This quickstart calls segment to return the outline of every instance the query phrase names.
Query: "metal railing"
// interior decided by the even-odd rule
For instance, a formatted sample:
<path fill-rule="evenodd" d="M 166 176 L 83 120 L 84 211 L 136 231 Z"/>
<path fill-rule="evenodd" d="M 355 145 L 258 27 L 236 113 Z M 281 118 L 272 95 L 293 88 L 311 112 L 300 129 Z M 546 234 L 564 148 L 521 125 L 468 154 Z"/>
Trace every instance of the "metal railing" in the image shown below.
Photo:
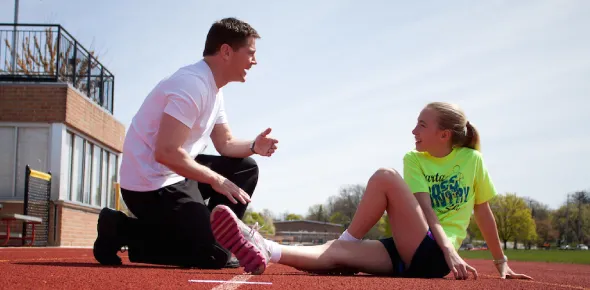
<path fill-rule="evenodd" d="M 22 24 L 0 23 L 0 82 L 67 82 L 86 95 L 90 99 L 113 114 L 114 110 L 114 75 L 100 63 L 94 53 L 87 50 L 59 24 Z"/>

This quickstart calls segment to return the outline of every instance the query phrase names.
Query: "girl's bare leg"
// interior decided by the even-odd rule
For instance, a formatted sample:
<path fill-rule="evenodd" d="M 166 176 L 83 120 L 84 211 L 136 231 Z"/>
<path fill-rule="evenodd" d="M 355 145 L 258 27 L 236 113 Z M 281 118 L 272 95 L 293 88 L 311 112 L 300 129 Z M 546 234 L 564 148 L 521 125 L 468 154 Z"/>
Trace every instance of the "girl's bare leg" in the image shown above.
<path fill-rule="evenodd" d="M 358 207 L 354 217 L 347 231 L 354 237 L 360 239 L 374 226 L 386 210 L 389 217 L 393 237 L 398 251 L 403 262 L 408 266 L 417 248 L 424 238 L 429 228 L 419 204 L 404 181 L 398 173 L 391 169 L 378 169 L 369 180 L 366 191 Z M 378 275 L 382 274 L 386 275 L 392 272 L 393 267 L 389 254 L 381 242 L 364 240 L 359 242 L 336 240 L 323 245 L 306 247 L 281 246 L 282 257 L 278 263 L 309 271 L 317 271 L 346 268 L 361 272 Z"/>
<path fill-rule="evenodd" d="M 323 245 L 306 247 L 285 246 L 263 239 L 257 232 L 253 231 L 240 220 L 226 206 L 217 206 L 211 214 L 213 230 L 217 240 L 226 248 L 236 255 L 247 272 L 258 274 L 264 272 L 268 262 L 273 260 L 278 263 L 309 271 L 326 271 L 342 268 L 346 268 L 370 274 L 389 274 L 394 270 L 389 254 L 381 242 L 377 241 L 364 241 L 356 242 L 337 240 L 329 242 Z M 381 217 L 386 209 L 389 217 L 396 246 L 402 260 L 408 266 L 417 248 L 427 233 L 428 226 L 418 203 L 406 184 L 396 171 L 389 169 L 379 169 L 370 179 L 366 190 L 348 230 L 353 236 L 359 238 L 365 235 Z"/>
<path fill-rule="evenodd" d="M 393 268 L 389 254 L 381 242 L 372 240 L 357 242 L 334 240 L 325 244 L 314 246 L 289 246 L 281 245 L 281 257 L 278 263 L 311 272 L 316 271 L 328 271 L 338 269 L 344 269 L 376 275 L 387 275 L 391 273 Z"/>
<path fill-rule="evenodd" d="M 428 229 L 428 225 L 421 208 L 418 202 L 401 176 L 395 170 L 382 168 L 376 171 L 370 179 L 365 192 L 360 202 L 352 222 L 347 230 L 349 234 L 360 240 L 379 220 L 386 209 L 389 218 L 392 235 L 401 259 L 408 266 L 417 248 L 426 235 Z"/>

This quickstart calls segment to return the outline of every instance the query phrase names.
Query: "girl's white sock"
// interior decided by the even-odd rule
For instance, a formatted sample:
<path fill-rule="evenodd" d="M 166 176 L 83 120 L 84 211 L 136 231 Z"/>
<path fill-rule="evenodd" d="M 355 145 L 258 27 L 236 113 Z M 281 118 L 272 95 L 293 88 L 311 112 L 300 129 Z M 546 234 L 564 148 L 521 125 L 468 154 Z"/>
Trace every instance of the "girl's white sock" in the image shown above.
<path fill-rule="evenodd" d="M 354 241 L 357 242 L 362 240 L 356 238 L 350 234 L 346 229 L 341 235 L 339 238 L 339 240 L 352 241 Z"/>
<path fill-rule="evenodd" d="M 276 263 L 280 260 L 281 256 L 281 246 L 277 243 L 273 241 L 265 239 L 265 242 L 270 251 L 270 262 Z"/>

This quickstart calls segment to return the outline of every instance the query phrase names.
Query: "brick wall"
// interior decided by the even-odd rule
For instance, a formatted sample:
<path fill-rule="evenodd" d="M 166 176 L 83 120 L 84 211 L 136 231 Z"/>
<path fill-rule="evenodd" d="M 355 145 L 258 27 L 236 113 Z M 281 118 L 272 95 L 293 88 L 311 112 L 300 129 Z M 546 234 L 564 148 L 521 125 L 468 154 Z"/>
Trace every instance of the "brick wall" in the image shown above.
<path fill-rule="evenodd" d="M 0 84 L 0 122 L 64 122 L 66 114 L 66 99 L 67 85 L 48 85 L 44 86 L 38 85 Z"/>
<path fill-rule="evenodd" d="M 98 219 L 99 210 L 95 209 L 67 203 L 59 202 L 58 208 L 59 212 L 57 233 L 58 231 L 59 240 L 57 244 L 64 247 L 92 247 L 97 236 L 97 230 L 96 226 Z"/>
<path fill-rule="evenodd" d="M 96 105 L 89 99 L 82 96 L 73 89 L 69 88 L 67 92 L 66 116 L 65 123 L 73 127 L 90 136 L 92 136 L 118 152 L 122 152 L 125 131 L 125 127 L 108 113 L 100 107 Z"/>
<path fill-rule="evenodd" d="M 24 201 L 12 201 L 8 202 L 2 202 L 3 207 L 4 208 L 0 209 L 0 214 L 4 213 L 5 214 L 13 214 L 11 213 L 22 214 L 23 212 L 23 207 Z"/>
<path fill-rule="evenodd" d="M 99 106 L 70 86 L 62 83 L 31 84 L 14 83 L 16 84 L 0 84 L 0 122 L 33 122 L 64 123 L 94 138 L 117 152 L 122 152 L 125 130 L 124 125 L 116 120 L 110 113 Z"/>

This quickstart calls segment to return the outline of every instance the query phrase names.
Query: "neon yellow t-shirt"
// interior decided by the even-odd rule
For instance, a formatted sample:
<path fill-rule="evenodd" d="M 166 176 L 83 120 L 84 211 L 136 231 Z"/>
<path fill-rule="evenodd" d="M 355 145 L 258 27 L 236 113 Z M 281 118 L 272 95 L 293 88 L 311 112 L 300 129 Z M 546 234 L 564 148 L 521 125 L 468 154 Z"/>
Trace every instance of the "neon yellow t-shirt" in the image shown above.
<path fill-rule="evenodd" d="M 480 152 L 469 148 L 456 148 L 447 156 L 440 158 L 434 157 L 425 152 L 411 151 L 404 156 L 404 179 L 413 193 L 422 192 L 430 193 L 431 204 L 443 228 L 445 233 L 457 250 L 466 236 L 466 230 L 469 224 L 471 215 L 475 204 L 480 204 L 488 201 L 496 195 L 496 190 L 489 175 Z"/>

